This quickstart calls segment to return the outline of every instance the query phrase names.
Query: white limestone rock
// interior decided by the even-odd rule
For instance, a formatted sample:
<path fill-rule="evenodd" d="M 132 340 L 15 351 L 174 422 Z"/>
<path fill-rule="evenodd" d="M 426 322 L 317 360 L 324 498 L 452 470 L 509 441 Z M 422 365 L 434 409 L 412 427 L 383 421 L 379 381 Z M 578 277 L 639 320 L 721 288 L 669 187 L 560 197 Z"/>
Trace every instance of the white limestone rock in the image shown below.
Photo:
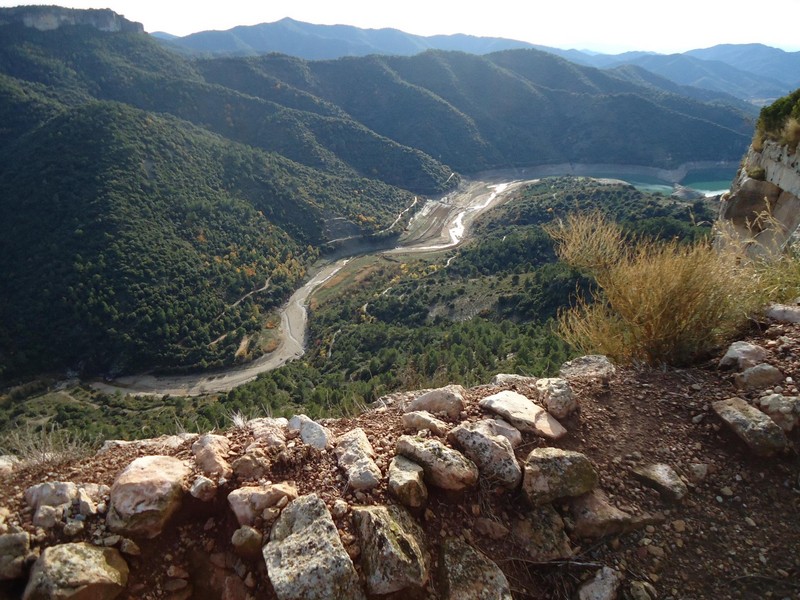
<path fill-rule="evenodd" d="M 540 506 L 561 498 L 578 496 L 593 490 L 597 483 L 598 476 L 594 467 L 586 456 L 578 452 L 553 448 L 536 448 L 529 455 L 524 465 L 523 490 L 532 506 Z"/>
<path fill-rule="evenodd" d="M 440 488 L 453 491 L 460 491 L 470 487 L 477 483 L 479 473 L 475 464 L 459 452 L 446 446 L 441 442 L 435 439 L 424 439 L 404 435 L 398 439 L 396 449 L 398 454 L 403 456 L 418 464 L 423 468 L 426 482 Z"/>
<path fill-rule="evenodd" d="M 184 492 L 191 469 L 185 462 L 171 456 L 161 456 L 157 455 L 137 458 L 118 475 L 111 488 L 110 501 L 107 517 L 107 524 L 112 531 L 122 534 L 152 538 L 160 534 L 170 517 L 180 508 Z"/>
<path fill-rule="evenodd" d="M 196 477 L 191 486 L 190 491 L 191 496 L 205 502 L 209 502 L 215 499 L 218 489 L 216 484 L 213 480 L 201 475 Z"/>
<path fill-rule="evenodd" d="M 288 420 L 284 418 L 260 418 L 249 420 L 248 426 L 255 441 L 269 449 L 275 448 L 280 450 L 285 447 L 286 441 L 286 431 L 288 427 Z"/>
<path fill-rule="evenodd" d="M 508 439 L 500 433 L 496 421 L 491 418 L 472 423 L 466 422 L 453 429 L 448 436 L 448 441 L 462 450 L 465 455 L 476 464 L 481 475 L 491 482 L 495 482 L 510 490 L 516 489 L 520 484 L 522 477 L 522 471 L 516 459 L 512 445 Z"/>
<path fill-rule="evenodd" d="M 335 452 L 339 467 L 344 470 L 348 478 L 349 487 L 356 490 L 367 490 L 376 487 L 382 478 L 382 473 L 374 461 L 375 452 L 362 428 L 356 428 L 338 437 Z"/>
<path fill-rule="evenodd" d="M 388 474 L 388 488 L 390 493 L 408 508 L 415 510 L 421 509 L 427 504 L 428 496 L 427 488 L 424 482 L 424 471 L 422 467 L 414 462 L 398 454 L 391 461 Z"/>
<path fill-rule="evenodd" d="M 32 569 L 28 583 L 23 595 L 23 600 L 56 600 L 72 598 L 83 598 L 95 600 L 112 600 L 123 592 L 127 584 L 129 573 L 128 565 L 115 548 L 101 548 L 85 543 L 69 543 L 45 548 Z"/>
<path fill-rule="evenodd" d="M 397 505 L 383 506 L 358 507 L 353 509 L 353 519 L 361 542 L 361 560 L 366 578 L 366 585 L 368 594 L 381 595 L 407 590 L 412 593 L 420 593 L 428 582 L 429 574 L 428 565 L 429 559 L 422 529 L 405 509 Z"/>
<path fill-rule="evenodd" d="M 447 538 L 441 545 L 439 561 L 440 566 L 441 594 L 442 600 L 513 600 L 509 583 L 503 572 L 494 562 L 481 552 L 459 538 Z"/>
<path fill-rule="evenodd" d="M 489 396 L 481 400 L 479 404 L 482 408 L 502 417 L 519 430 L 525 432 L 530 432 L 547 439 L 557 440 L 567 435 L 567 430 L 543 408 L 539 406 L 523 395 L 514 391 L 507 390 Z"/>
<path fill-rule="evenodd" d="M 800 422 L 800 397 L 794 396 L 785 396 L 773 393 L 759 399 L 758 404 L 762 411 L 768 415 L 782 430 L 788 433 L 794 429 Z"/>
<path fill-rule="evenodd" d="M 232 491 L 228 496 L 228 502 L 237 519 L 240 526 L 252 526 L 256 518 L 266 510 L 274 507 L 283 502 L 283 498 L 287 498 L 290 503 L 298 497 L 296 485 L 292 482 L 281 482 L 281 483 L 256 486 L 246 486 Z"/>
<path fill-rule="evenodd" d="M 568 380 L 575 379 L 596 380 L 608 385 L 610 379 L 616 374 L 616 368 L 606 356 L 602 355 L 588 355 L 565 362 L 560 369 L 559 376 Z"/>
<path fill-rule="evenodd" d="M 578 400 L 568 382 L 562 378 L 544 378 L 536 381 L 535 388 L 541 393 L 541 400 L 545 407 L 548 413 L 558 419 L 562 419 L 567 417 L 579 409 Z"/>
<path fill-rule="evenodd" d="M 742 371 L 762 363 L 766 360 L 768 354 L 766 349 L 760 346 L 744 341 L 736 341 L 731 344 L 725 354 L 720 360 L 719 367 L 723 369 L 734 369 Z"/>
<path fill-rule="evenodd" d="M 737 387 L 752 390 L 770 387 L 784 382 L 784 377 L 780 370 L 772 365 L 766 363 L 762 363 L 746 369 L 741 373 L 734 374 L 734 380 Z"/>
<path fill-rule="evenodd" d="M 528 550 L 528 559 L 538 562 L 570 558 L 573 554 L 565 529 L 563 520 L 551 504 L 543 504 L 522 515 L 514 520 L 511 530 L 511 535 L 518 545 Z"/>
<path fill-rule="evenodd" d="M 765 313 L 768 318 L 785 323 L 800 323 L 800 306 L 780 304 L 771 304 L 765 312 Z"/>
<path fill-rule="evenodd" d="M 634 475 L 648 485 L 656 489 L 664 496 L 675 501 L 679 501 L 683 499 L 688 492 L 688 488 L 671 466 L 661 463 L 641 465 L 631 468 Z"/>
<path fill-rule="evenodd" d="M 210 477 L 215 476 L 227 479 L 232 475 L 233 471 L 227 460 L 230 450 L 230 441 L 224 436 L 213 434 L 204 434 L 197 439 L 192 445 L 192 451 L 198 466 L 205 475 Z"/>
<path fill-rule="evenodd" d="M 269 542 L 263 547 L 263 555 L 267 568 L 267 573 L 278 600 L 328 600 L 339 599 L 366 600 L 352 561 L 344 548 L 335 525 L 323 501 L 315 493 L 295 499 L 287 506 L 272 528 Z"/>
<path fill-rule="evenodd" d="M 428 411 L 413 411 L 405 413 L 402 417 L 402 421 L 405 432 L 416 433 L 424 430 L 428 430 L 435 435 L 439 436 L 443 436 L 447 434 L 449 427 L 446 423 L 435 417 Z"/>
<path fill-rule="evenodd" d="M 767 457 L 781 451 L 786 447 L 788 442 L 785 433 L 773 420 L 741 398 L 735 397 L 729 399 L 712 402 L 712 408 L 717 414 L 750 449 L 758 456 Z"/>
<path fill-rule="evenodd" d="M 304 414 L 294 416 L 288 421 L 288 430 L 299 432 L 301 438 L 304 443 L 319 450 L 327 449 L 332 447 L 333 436 L 327 428 L 314 421 Z"/>
<path fill-rule="evenodd" d="M 532 377 L 514 374 L 496 374 L 491 381 L 491 385 L 501 386 L 502 385 L 520 385 L 527 386 L 532 388 L 536 386 L 537 379 L 536 377 Z"/>
<path fill-rule="evenodd" d="M 464 404 L 463 395 L 465 391 L 463 387 L 459 385 L 450 385 L 444 387 L 428 391 L 414 399 L 406 408 L 406 412 L 419 411 L 426 411 L 433 414 L 443 414 L 452 420 L 457 420 L 464 409 Z"/>

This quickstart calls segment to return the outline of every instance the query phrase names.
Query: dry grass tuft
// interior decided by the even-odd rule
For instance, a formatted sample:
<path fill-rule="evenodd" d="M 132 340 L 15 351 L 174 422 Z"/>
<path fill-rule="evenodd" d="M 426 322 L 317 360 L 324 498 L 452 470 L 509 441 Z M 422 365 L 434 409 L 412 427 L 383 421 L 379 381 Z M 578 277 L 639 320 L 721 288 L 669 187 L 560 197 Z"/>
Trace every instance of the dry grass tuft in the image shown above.
<path fill-rule="evenodd" d="M 561 313 L 559 331 L 566 341 L 583 352 L 605 354 L 620 362 L 642 361 L 651 364 L 688 364 L 716 347 L 745 326 L 749 318 L 762 304 L 761 291 L 754 267 L 742 259 L 732 243 L 719 250 L 706 241 L 687 244 L 636 239 L 625 242 L 617 225 L 596 214 L 573 215 L 568 222 L 550 228 L 549 233 L 557 241 L 557 251 L 561 259 L 593 276 L 600 290 L 589 299 L 580 299 L 574 307 Z M 595 249 L 599 253 L 596 259 L 590 256 Z"/>
<path fill-rule="evenodd" d="M 9 431 L 0 438 L 0 454 L 10 454 L 16 457 L 23 465 L 54 465 L 87 457 L 95 453 L 99 445 L 99 439 L 89 439 L 73 431 L 62 429 L 55 425 L 38 429 L 27 424 Z"/>
<path fill-rule="evenodd" d="M 789 117 L 785 123 L 781 133 L 781 144 L 788 145 L 790 150 L 793 152 L 797 151 L 798 144 L 800 144 L 800 121 L 793 117 Z"/>

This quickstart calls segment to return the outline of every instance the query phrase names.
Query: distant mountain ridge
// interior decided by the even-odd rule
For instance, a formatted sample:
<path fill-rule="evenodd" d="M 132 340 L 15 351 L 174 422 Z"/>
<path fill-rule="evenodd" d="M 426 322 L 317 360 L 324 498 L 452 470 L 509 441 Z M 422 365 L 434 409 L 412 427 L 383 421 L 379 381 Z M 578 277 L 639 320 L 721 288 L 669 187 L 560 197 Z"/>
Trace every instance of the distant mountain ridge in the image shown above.
<path fill-rule="evenodd" d="M 240 26 L 224 31 L 204 31 L 168 40 L 177 47 L 194 53 L 223 54 L 242 56 L 251 56 L 275 52 L 310 60 L 329 59 L 347 56 L 365 56 L 371 54 L 411 55 L 433 49 L 461 51 L 476 54 L 485 54 L 506 49 L 532 48 L 534 44 L 501 38 L 471 36 L 462 34 L 427 36 L 414 35 L 393 28 L 365 29 L 347 25 L 318 25 L 285 18 L 280 21 L 251 26 Z"/>
<path fill-rule="evenodd" d="M 309 60 L 335 59 L 350 56 L 366 56 L 371 54 L 409 56 L 430 50 L 457 51 L 482 55 L 510 49 L 536 49 L 556 55 L 578 64 L 606 69 L 627 65 L 638 66 L 680 85 L 690 86 L 734 96 L 743 100 L 760 104 L 783 95 L 800 85 L 800 52 L 788 52 L 759 44 L 722 45 L 670 55 L 636 51 L 613 55 L 555 48 L 511 39 L 473 36 L 463 34 L 424 36 L 411 34 L 395 29 L 364 29 L 347 25 L 318 25 L 285 18 L 277 22 L 237 27 L 223 31 L 205 31 L 179 37 L 161 32 L 153 35 L 164 43 L 188 53 L 206 55 L 253 56 L 275 52 Z"/>

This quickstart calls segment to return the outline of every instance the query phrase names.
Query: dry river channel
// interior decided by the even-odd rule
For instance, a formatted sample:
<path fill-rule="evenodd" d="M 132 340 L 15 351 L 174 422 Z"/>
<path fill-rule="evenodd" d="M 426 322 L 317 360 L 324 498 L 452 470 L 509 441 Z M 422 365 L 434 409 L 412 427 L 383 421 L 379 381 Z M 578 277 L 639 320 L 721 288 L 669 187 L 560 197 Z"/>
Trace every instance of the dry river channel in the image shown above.
<path fill-rule="evenodd" d="M 213 393 L 222 393 L 253 380 L 261 373 L 273 370 L 304 354 L 307 325 L 307 305 L 312 294 L 342 269 L 350 259 L 341 258 L 333 262 L 323 260 L 315 266 L 313 277 L 293 294 L 281 310 L 280 340 L 277 349 L 249 363 L 218 370 L 181 375 L 160 375 L 146 374 L 123 376 L 111 381 L 92 381 L 92 387 L 103 392 L 142 395 L 196 396 Z M 507 199 L 512 191 L 535 180 L 493 180 L 487 177 L 480 180 L 464 181 L 457 190 L 437 200 L 430 200 L 414 215 L 396 248 L 378 251 L 378 253 L 405 254 L 442 251 L 456 247 L 468 238 L 470 225 L 479 214 Z"/>

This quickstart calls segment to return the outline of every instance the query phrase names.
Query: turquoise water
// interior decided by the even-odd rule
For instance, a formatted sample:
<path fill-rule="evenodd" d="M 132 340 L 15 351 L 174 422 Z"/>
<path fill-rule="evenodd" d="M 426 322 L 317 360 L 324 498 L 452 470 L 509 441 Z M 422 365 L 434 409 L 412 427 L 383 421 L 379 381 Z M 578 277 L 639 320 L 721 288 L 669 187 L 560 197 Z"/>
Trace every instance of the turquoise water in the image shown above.
<path fill-rule="evenodd" d="M 710 169 L 690 173 L 679 183 L 684 186 L 701 192 L 708 196 L 719 195 L 729 190 L 736 173 L 736 169 Z M 672 184 L 654 177 L 632 175 L 609 172 L 597 172 L 588 175 L 592 177 L 618 179 L 626 181 L 641 191 L 670 195 L 675 190 Z"/>

